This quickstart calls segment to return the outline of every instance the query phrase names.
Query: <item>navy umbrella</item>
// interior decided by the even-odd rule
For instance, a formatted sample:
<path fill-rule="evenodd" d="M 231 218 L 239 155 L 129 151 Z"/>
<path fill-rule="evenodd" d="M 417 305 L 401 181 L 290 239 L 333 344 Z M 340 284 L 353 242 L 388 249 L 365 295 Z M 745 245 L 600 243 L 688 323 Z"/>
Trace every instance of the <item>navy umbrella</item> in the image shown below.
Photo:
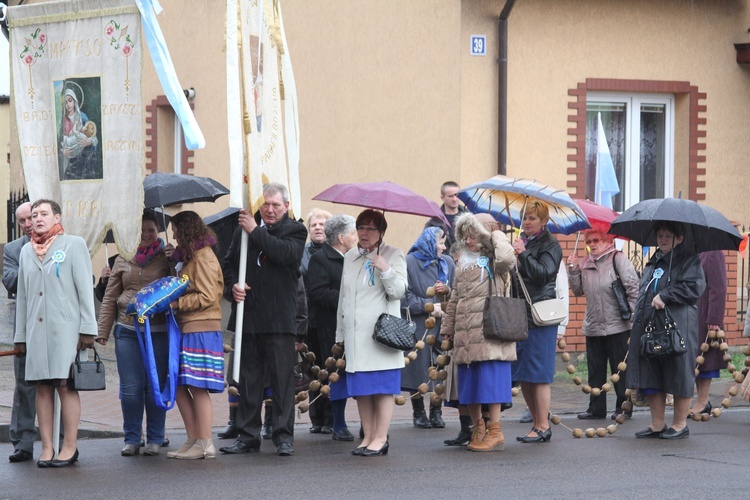
<path fill-rule="evenodd" d="M 714 250 L 738 250 L 742 237 L 736 227 L 724 216 L 714 209 L 690 200 L 671 198 L 643 200 L 625 211 L 611 223 L 609 233 L 627 238 L 645 246 L 657 246 L 654 227 L 658 221 L 682 222 L 686 229 L 683 244 L 693 252 L 698 253 Z"/>

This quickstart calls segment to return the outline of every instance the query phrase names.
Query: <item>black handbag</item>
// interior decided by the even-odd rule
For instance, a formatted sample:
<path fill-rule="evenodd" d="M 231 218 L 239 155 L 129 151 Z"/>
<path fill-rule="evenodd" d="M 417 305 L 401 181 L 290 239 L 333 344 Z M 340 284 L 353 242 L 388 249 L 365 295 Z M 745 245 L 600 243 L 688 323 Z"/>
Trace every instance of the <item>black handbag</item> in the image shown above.
<path fill-rule="evenodd" d="M 525 300 L 519 298 L 500 296 L 493 292 L 493 285 L 494 279 L 489 279 L 489 295 L 485 300 L 483 315 L 483 335 L 486 339 L 503 342 L 515 342 L 528 340 L 528 327 Z"/>
<path fill-rule="evenodd" d="M 90 391 L 105 390 L 106 386 L 105 367 L 98 354 L 95 348 L 93 348 L 94 354 L 94 361 L 80 361 L 80 351 L 77 352 L 75 360 L 71 366 L 67 386 L 68 390 L 83 391 Z"/>
<path fill-rule="evenodd" d="M 618 271 L 616 265 L 615 259 L 617 252 L 614 252 L 612 263 L 616 279 L 611 284 L 622 320 L 631 320 L 632 314 L 626 292 L 623 285 Z"/>
<path fill-rule="evenodd" d="M 645 328 L 645 332 L 641 337 L 641 341 L 640 352 L 643 357 L 649 359 L 654 359 L 674 357 L 684 354 L 687 350 L 686 341 L 679 331 L 676 323 L 672 318 L 667 307 L 664 311 L 665 318 L 663 328 L 658 329 L 655 325 L 656 311 L 654 308 L 651 318 Z"/>
<path fill-rule="evenodd" d="M 416 325 L 411 319 L 408 307 L 407 306 L 406 311 L 407 318 L 406 319 L 388 314 L 387 312 L 382 313 L 378 318 L 375 325 L 373 335 L 373 339 L 379 343 L 388 347 L 401 351 L 410 350 L 414 348 L 416 344 L 415 333 L 416 329 Z M 386 296 L 386 309 L 389 302 Z"/>

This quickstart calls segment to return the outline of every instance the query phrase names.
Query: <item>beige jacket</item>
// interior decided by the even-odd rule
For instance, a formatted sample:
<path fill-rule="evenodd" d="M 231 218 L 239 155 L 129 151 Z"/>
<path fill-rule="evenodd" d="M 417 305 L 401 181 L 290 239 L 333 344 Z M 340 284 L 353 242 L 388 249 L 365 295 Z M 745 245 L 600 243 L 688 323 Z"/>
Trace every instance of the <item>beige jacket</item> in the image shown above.
<path fill-rule="evenodd" d="M 493 256 L 495 278 L 498 288 L 502 291 L 506 291 L 510 282 L 509 272 L 515 264 L 515 253 L 505 234 L 500 231 L 493 231 L 491 235 L 475 222 L 461 216 L 456 222 L 456 229 L 458 248 L 456 273 L 451 296 L 442 321 L 441 335 L 453 335 L 454 346 L 452 362 L 465 365 L 475 362 L 493 360 L 512 361 L 516 359 L 515 343 L 507 343 L 484 339 L 482 331 L 484 303 L 489 294 L 489 277 L 487 272 L 474 263 L 465 266 L 460 256 L 467 250 L 461 243 L 463 234 L 468 228 L 472 228 L 493 252 L 482 252 Z"/>
<path fill-rule="evenodd" d="M 177 300 L 171 304 L 178 324 L 182 333 L 210 332 L 221 331 L 221 302 L 223 290 L 223 276 L 219 262 L 210 246 L 195 251 L 191 260 L 184 265 L 179 274 L 189 276 L 189 285 L 185 293 Z"/>

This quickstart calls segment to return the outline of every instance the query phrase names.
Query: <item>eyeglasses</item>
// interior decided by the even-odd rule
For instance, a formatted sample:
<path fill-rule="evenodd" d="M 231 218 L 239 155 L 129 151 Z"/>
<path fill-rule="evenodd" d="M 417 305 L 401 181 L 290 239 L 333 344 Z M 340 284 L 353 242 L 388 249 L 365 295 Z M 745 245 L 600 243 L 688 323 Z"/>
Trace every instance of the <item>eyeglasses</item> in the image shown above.
<path fill-rule="evenodd" d="M 358 226 L 357 229 L 357 231 L 362 232 L 375 232 L 379 231 L 378 228 L 370 226 Z"/>
<path fill-rule="evenodd" d="M 598 244 L 601 240 L 597 238 L 592 238 L 594 239 L 586 239 L 585 242 L 586 245 L 594 244 Z"/>

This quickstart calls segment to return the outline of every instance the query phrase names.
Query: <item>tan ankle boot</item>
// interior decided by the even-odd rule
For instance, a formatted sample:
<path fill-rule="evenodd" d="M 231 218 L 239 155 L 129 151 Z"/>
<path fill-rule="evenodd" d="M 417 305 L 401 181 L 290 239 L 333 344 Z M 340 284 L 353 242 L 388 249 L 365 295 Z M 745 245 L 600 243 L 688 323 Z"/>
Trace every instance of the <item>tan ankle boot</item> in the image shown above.
<path fill-rule="evenodd" d="M 186 451 L 181 453 L 179 452 L 173 457 L 177 459 L 190 460 L 201 459 L 205 458 L 205 455 L 203 443 L 204 440 L 198 439 L 191 448 Z"/>
<path fill-rule="evenodd" d="M 202 439 L 197 441 L 202 444 L 205 459 L 215 459 L 217 455 L 217 451 L 212 440 L 212 439 Z"/>
<path fill-rule="evenodd" d="M 474 447 L 469 446 L 468 448 L 472 451 L 482 452 L 497 451 L 503 451 L 505 439 L 501 429 L 501 422 L 491 422 L 489 425 L 488 431 L 484 439 Z"/>
<path fill-rule="evenodd" d="M 179 454 L 187 452 L 196 443 L 197 439 L 188 439 L 182 447 L 175 451 L 171 451 L 167 453 L 167 458 L 175 458 Z"/>
<path fill-rule="evenodd" d="M 467 447 L 467 449 L 472 450 L 481 444 L 485 437 L 487 431 L 486 430 L 484 419 L 480 419 L 479 424 L 475 425 L 472 434 L 471 442 Z"/>

